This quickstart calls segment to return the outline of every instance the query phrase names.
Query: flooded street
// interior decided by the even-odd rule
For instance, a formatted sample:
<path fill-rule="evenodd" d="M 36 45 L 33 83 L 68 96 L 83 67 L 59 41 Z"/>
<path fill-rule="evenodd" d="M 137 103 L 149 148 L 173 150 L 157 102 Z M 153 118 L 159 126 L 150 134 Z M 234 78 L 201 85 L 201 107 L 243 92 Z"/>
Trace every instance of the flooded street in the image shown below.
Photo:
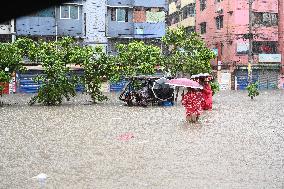
<path fill-rule="evenodd" d="M 39 181 L 33 177 L 41 173 L 48 175 L 42 188 L 94 188 L 105 189 L 155 188 L 159 189 L 174 188 L 246 188 L 250 189 L 259 188 L 284 188 L 284 90 L 264 91 L 254 100 L 250 100 L 246 91 L 234 91 L 220 92 L 213 97 L 213 110 L 202 115 L 200 123 L 192 125 L 185 123 L 185 112 L 180 103 L 172 107 L 127 107 L 122 105 L 114 94 L 108 95 L 112 98 L 108 102 L 92 105 L 87 101 L 91 99 L 85 95 L 81 95 L 75 99 L 58 107 L 28 106 L 26 103 L 31 96 L 19 94 L 10 96 L 4 96 L 1 100 L 12 105 L 0 108 L 0 148 L 0 188 L 7 189 L 25 188 L 32 189 L 41 187 Z"/>

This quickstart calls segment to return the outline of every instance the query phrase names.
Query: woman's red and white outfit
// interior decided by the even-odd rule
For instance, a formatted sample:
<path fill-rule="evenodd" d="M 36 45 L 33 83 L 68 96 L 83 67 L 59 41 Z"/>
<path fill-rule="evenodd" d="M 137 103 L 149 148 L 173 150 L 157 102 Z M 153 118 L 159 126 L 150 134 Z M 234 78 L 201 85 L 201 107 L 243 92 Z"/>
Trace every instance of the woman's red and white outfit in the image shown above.
<path fill-rule="evenodd" d="M 187 116 L 191 116 L 192 114 L 196 114 L 198 117 L 202 112 L 202 106 L 203 96 L 202 92 L 196 91 L 189 91 L 184 95 L 182 100 L 182 104 L 186 109 L 186 114 Z"/>
<path fill-rule="evenodd" d="M 203 88 L 202 92 L 204 101 L 202 103 L 202 108 L 205 110 L 212 110 L 212 91 L 211 87 L 209 83 L 205 83 L 203 87 Z"/>

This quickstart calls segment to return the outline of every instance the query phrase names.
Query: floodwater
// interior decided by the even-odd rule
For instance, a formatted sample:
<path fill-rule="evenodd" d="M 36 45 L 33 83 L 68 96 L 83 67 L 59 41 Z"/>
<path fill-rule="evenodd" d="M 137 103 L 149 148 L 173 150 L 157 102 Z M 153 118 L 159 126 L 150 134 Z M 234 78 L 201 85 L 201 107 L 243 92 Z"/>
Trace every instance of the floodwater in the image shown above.
<path fill-rule="evenodd" d="M 184 121 L 184 109 L 179 103 L 172 107 L 127 107 L 122 105 L 114 94 L 107 94 L 112 98 L 109 102 L 93 105 L 88 102 L 89 97 L 85 95 L 80 95 L 71 101 L 57 107 L 29 106 L 26 103 L 31 96 L 18 94 L 9 96 L 4 96 L 1 100 L 12 105 L 0 108 L 0 188 L 6 189 L 29 188 L 97 188 L 102 189 L 155 188 L 159 189 L 206 188 L 246 188 L 250 189 L 259 188 L 284 188 L 284 90 L 264 91 L 252 101 L 244 91 L 233 91 L 221 92 L 214 96 L 213 111 L 203 113 L 199 124 L 189 124 Z M 41 173 L 45 173 L 47 177 L 42 184 L 34 177 Z"/>

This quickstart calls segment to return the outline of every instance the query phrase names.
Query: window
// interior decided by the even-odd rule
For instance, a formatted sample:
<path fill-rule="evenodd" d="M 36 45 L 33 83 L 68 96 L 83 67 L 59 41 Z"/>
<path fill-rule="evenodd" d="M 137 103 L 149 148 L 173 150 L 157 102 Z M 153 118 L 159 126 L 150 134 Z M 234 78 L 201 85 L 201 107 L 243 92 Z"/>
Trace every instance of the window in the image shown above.
<path fill-rule="evenodd" d="M 190 27 L 186 27 L 185 29 L 187 33 L 190 33 L 195 32 L 195 27 L 193 26 L 188 26 Z"/>
<path fill-rule="evenodd" d="M 254 12 L 253 15 L 253 25 L 256 26 L 254 25 L 261 26 L 277 26 L 278 24 L 278 14 L 276 13 L 260 12 Z"/>
<path fill-rule="evenodd" d="M 73 5 L 62 5 L 64 6 L 60 6 L 60 18 L 63 19 L 79 19 L 79 6 Z"/>
<path fill-rule="evenodd" d="M 128 22 L 128 9 L 124 8 L 111 8 L 111 21 L 124 22 Z"/>
<path fill-rule="evenodd" d="M 201 34 L 207 33 L 206 32 L 206 22 L 202 22 L 200 25 Z"/>
<path fill-rule="evenodd" d="M 219 16 L 217 17 L 216 18 L 216 27 L 219 31 L 222 27 L 223 29 L 223 16 Z"/>
<path fill-rule="evenodd" d="M 185 19 L 189 17 L 194 17 L 195 13 L 195 5 L 194 4 L 190 4 L 186 6 L 185 6 L 182 11 L 182 18 Z"/>
<path fill-rule="evenodd" d="M 200 10 L 203 11 L 206 7 L 206 0 L 200 0 Z"/>
<path fill-rule="evenodd" d="M 41 10 L 37 12 L 30 13 L 28 16 L 33 17 L 54 17 L 55 15 L 55 8 L 53 7 L 54 8 L 49 8 Z"/>
<path fill-rule="evenodd" d="M 253 53 L 256 54 L 275 54 L 279 51 L 277 51 L 277 47 L 278 45 L 276 41 L 253 41 Z"/>
<path fill-rule="evenodd" d="M 40 11 L 36 14 L 36 16 L 41 17 L 54 17 L 55 16 L 55 12 L 54 8 L 47 8 L 49 9 L 45 9 Z"/>
<path fill-rule="evenodd" d="M 10 25 L 10 21 L 6 21 L 1 23 L 0 24 L 1 25 Z"/>

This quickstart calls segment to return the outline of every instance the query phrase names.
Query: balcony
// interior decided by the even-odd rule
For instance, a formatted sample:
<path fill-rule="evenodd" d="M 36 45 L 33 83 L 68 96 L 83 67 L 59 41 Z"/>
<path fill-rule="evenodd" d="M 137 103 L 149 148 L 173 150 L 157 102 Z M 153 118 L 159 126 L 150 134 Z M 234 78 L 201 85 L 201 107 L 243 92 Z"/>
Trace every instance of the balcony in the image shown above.
<path fill-rule="evenodd" d="M 107 3 L 108 6 L 112 6 L 116 7 L 114 6 L 121 7 L 132 7 L 133 5 L 133 0 L 108 0 Z"/>
<path fill-rule="evenodd" d="M 24 17 L 18 18 L 16 21 L 16 31 L 17 35 L 42 35 L 46 36 L 51 35 L 55 35 L 55 18 L 53 17 L 38 17 L 30 16 L 26 16 Z"/>
<path fill-rule="evenodd" d="M 160 38 L 164 36 L 165 34 L 165 30 L 166 26 L 165 22 L 152 23 L 148 23 L 146 22 L 144 23 L 134 23 L 134 37 L 137 38 L 141 38 L 139 39 L 146 38 Z"/>
<path fill-rule="evenodd" d="M 133 0 L 133 6 L 149 7 L 160 7 L 167 8 L 167 5 L 166 0 Z"/>
<path fill-rule="evenodd" d="M 167 8 L 167 5 L 166 0 L 146 0 L 148 1 L 142 0 L 108 0 L 107 3 L 108 6 L 115 6 L 120 7 L 118 6 L 125 7 L 156 7 L 160 7 Z"/>
<path fill-rule="evenodd" d="M 107 32 L 107 37 L 111 37 L 126 38 L 133 37 L 134 31 L 134 24 L 131 22 L 120 22 L 110 21 L 108 25 Z"/>

